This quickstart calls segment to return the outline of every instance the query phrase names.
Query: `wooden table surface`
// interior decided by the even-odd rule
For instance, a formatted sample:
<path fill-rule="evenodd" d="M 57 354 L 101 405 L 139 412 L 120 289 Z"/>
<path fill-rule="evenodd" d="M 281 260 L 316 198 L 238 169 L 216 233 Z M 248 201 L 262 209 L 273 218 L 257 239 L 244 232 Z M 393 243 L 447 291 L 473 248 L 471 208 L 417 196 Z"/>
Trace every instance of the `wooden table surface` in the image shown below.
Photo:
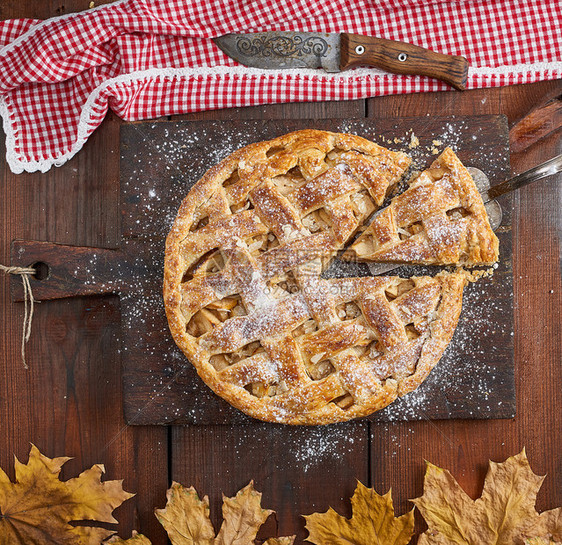
<path fill-rule="evenodd" d="M 221 491 L 230 496 L 254 478 L 256 488 L 264 493 L 263 504 L 277 511 L 277 520 L 267 522 L 270 537 L 277 526 L 281 535 L 296 533 L 298 543 L 306 536 L 302 515 L 332 507 L 344 514 L 350 514 L 349 500 L 358 479 L 382 493 L 392 487 L 397 514 L 412 508 L 407 499 L 421 495 L 425 459 L 450 470 L 470 496 L 479 496 L 489 459 L 501 461 L 525 447 L 533 469 L 540 474 L 548 474 L 537 500 L 539 510 L 562 506 L 562 378 L 561 291 L 562 183 L 558 180 L 523 188 L 514 199 L 514 274 L 517 417 L 509 420 L 465 420 L 402 422 L 380 424 L 360 422 L 320 429 L 267 426 L 126 427 L 123 417 L 119 345 L 120 311 L 118 297 L 85 297 L 37 304 L 27 351 L 29 370 L 24 370 L 20 357 L 23 305 L 11 303 L 8 278 L 0 277 L 0 464 L 13 478 L 13 456 L 26 461 L 31 441 L 50 457 L 66 455 L 74 457 L 63 469 L 63 478 L 69 478 L 95 463 L 105 463 L 107 479 L 124 479 L 124 489 L 138 494 L 116 511 L 120 536 L 127 537 L 134 528 L 148 536 L 155 545 L 168 542 L 153 514 L 154 507 L 164 507 L 166 489 L 173 479 L 210 496 L 213 519 L 218 528 Z M 118 245 L 119 135 L 121 121 L 111 113 L 73 160 L 46 173 L 14 175 L 0 158 L 0 263 L 9 264 L 10 242 L 15 239 L 48 240 L 67 244 L 110 248 Z M 382 97 L 356 102 L 294 104 L 227 110 L 182 117 L 188 119 L 367 117 L 374 118 L 418 115 L 505 114 L 512 124 L 546 96 L 562 92 L 562 80 L 497 89 Z M 1 0 L 0 19 L 27 17 L 45 18 L 88 8 L 88 0 Z M 512 172 L 517 173 L 562 152 L 562 137 L 560 131 L 521 153 L 511 155 Z"/>

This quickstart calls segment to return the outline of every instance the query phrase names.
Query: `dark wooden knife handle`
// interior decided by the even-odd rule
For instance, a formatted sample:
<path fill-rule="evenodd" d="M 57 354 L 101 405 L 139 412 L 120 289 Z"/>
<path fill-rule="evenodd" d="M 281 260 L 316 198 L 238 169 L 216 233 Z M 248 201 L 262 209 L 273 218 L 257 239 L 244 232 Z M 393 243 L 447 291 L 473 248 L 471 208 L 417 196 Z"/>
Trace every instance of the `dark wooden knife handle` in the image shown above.
<path fill-rule="evenodd" d="M 428 76 L 445 82 L 459 90 L 465 90 L 468 72 L 468 62 L 464 57 L 447 55 L 439 53 L 417 46 L 408 43 L 361 35 L 342 33 L 341 38 L 341 49 L 340 66 L 341 70 L 360 65 L 368 65 L 394 73 L 400 74 Z"/>

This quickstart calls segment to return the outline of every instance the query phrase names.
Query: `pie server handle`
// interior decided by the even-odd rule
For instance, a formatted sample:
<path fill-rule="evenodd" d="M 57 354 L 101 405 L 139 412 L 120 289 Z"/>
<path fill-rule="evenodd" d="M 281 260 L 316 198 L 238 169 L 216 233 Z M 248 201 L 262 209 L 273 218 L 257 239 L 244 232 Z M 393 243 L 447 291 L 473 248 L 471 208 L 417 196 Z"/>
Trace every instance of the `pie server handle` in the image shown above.
<path fill-rule="evenodd" d="M 483 199 L 485 203 L 490 201 L 504 194 L 518 189 L 535 182 L 543 178 L 551 176 L 562 171 L 562 153 L 547 161 L 490 188 L 487 192 L 482 194 Z"/>
<path fill-rule="evenodd" d="M 353 66 L 367 65 L 382 69 L 386 71 L 399 74 L 428 76 L 445 82 L 459 90 L 465 90 L 469 64 L 465 57 L 447 55 L 407 43 L 362 35 L 343 33 L 341 37 L 340 69 L 344 70 Z"/>

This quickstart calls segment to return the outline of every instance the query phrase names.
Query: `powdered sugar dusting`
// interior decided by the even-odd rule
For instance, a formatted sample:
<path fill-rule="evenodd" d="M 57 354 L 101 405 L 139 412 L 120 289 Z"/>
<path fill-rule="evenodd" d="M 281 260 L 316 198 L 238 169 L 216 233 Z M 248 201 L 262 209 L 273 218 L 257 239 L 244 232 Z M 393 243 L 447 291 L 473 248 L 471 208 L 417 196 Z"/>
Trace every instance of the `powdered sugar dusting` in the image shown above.
<path fill-rule="evenodd" d="M 331 426 L 313 427 L 264 426 L 254 425 L 239 427 L 234 440 L 234 454 L 254 457 L 267 448 L 275 466 L 291 468 L 305 473 L 321 465 L 341 463 L 348 453 L 364 448 L 367 437 L 366 424 L 336 424 Z"/>
<path fill-rule="evenodd" d="M 141 140 L 135 135 L 135 146 L 124 151 L 122 170 L 123 231 L 126 237 L 142 239 L 143 255 L 138 258 L 128 287 L 116 286 L 115 290 L 122 293 L 123 326 L 129 341 L 136 339 L 136 347 L 130 341 L 126 349 L 136 351 L 135 364 L 141 364 L 147 403 L 153 399 L 168 422 L 209 423 L 208 414 L 219 414 L 228 421 L 246 421 L 238 413 L 227 408 L 199 380 L 185 358 L 170 340 L 160 290 L 165 236 L 170 228 L 180 203 L 192 185 L 207 169 L 243 145 L 280 134 L 275 124 L 260 122 L 240 124 L 217 123 L 215 127 L 211 124 L 184 123 L 165 125 L 165 130 L 157 123 L 123 127 L 129 134 L 125 141 L 140 130 Z M 510 320 L 499 326 L 496 319 L 501 313 L 509 314 L 511 301 L 498 292 L 494 279 L 486 279 L 466 289 L 464 310 L 455 337 L 438 366 L 423 385 L 375 416 L 375 420 L 400 420 L 426 418 L 448 418 L 461 412 L 465 398 L 477 398 L 479 403 L 473 416 L 508 414 L 509 410 L 499 412 L 497 391 L 504 386 L 501 366 L 510 358 L 505 340 L 512 335 Z M 450 146 L 459 152 L 468 138 L 479 137 L 479 129 L 468 125 L 466 121 L 453 119 L 442 123 L 441 129 L 426 137 L 420 130 L 415 133 L 420 145 L 408 150 L 413 132 L 406 128 L 396 128 L 393 135 L 377 132 L 377 123 L 370 120 L 342 121 L 336 127 L 332 121 L 315 123 L 316 127 L 359 134 L 392 149 L 407 151 L 420 169 L 432 161 L 432 149 Z M 368 266 L 335 261 L 332 267 L 333 276 L 370 276 Z M 312 436 L 299 455 L 295 450 L 295 459 L 306 465 L 309 449 L 324 453 L 330 458 L 328 444 Z M 496 160 L 492 151 L 483 146 L 476 154 L 475 165 L 487 172 L 486 164 Z M 428 268 L 407 268 L 407 274 L 425 274 Z M 507 275 L 510 264 L 505 262 L 496 273 Z M 127 271 L 118 271 L 118 278 L 127 277 Z M 490 350 L 489 339 L 494 339 L 495 346 Z M 346 448 L 345 440 L 338 448 Z M 127 369 L 127 354 L 123 358 Z M 92 281 L 96 282 L 94 268 Z"/>

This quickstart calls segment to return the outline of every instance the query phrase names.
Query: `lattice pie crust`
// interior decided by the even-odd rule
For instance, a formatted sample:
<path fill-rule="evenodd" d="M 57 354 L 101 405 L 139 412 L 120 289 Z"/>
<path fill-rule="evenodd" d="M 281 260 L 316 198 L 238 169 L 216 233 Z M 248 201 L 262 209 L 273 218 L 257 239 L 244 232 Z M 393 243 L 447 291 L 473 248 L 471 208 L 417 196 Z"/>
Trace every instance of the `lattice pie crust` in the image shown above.
<path fill-rule="evenodd" d="M 396 198 L 373 219 L 369 226 L 345 254 L 344 258 L 368 261 L 384 261 L 425 264 L 491 265 L 498 260 L 499 242 L 491 228 L 483 202 L 471 176 L 451 149 L 447 148 L 431 166 L 412 182 L 407 190 Z"/>
<path fill-rule="evenodd" d="M 395 398 L 415 389 L 428 376 L 452 337 L 461 309 L 465 276 L 443 272 L 434 277 L 379 277 L 324 279 L 320 276 L 334 253 L 343 248 L 394 187 L 411 162 L 404 153 L 392 152 L 357 136 L 306 129 L 243 148 L 209 170 L 184 199 L 166 243 L 164 296 L 169 325 L 174 339 L 208 385 L 231 404 L 257 419 L 293 424 L 325 424 L 367 415 L 390 404 Z"/>

